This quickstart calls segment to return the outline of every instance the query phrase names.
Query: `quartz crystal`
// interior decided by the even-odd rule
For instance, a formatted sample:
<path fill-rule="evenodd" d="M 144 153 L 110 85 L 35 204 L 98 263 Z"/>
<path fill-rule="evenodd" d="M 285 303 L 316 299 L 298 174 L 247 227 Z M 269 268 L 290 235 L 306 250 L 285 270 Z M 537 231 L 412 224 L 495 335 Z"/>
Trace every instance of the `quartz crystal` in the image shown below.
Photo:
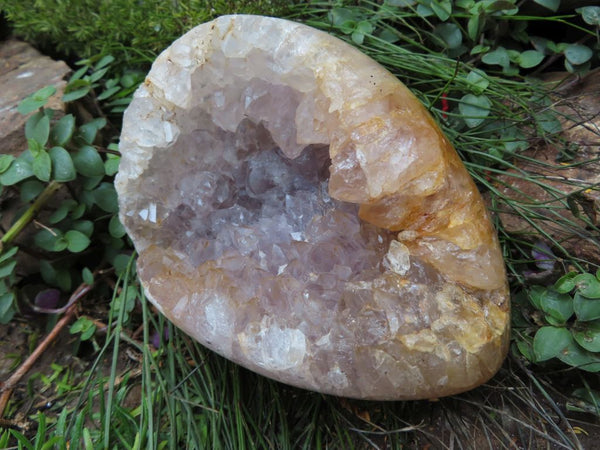
<path fill-rule="evenodd" d="M 500 367 L 508 346 L 509 299 L 502 256 L 483 201 L 452 146 L 419 101 L 390 73 L 353 47 L 323 32 L 289 21 L 258 16 L 230 15 L 199 26 L 182 36 L 158 57 L 125 114 L 120 146 L 122 157 L 116 183 L 122 221 L 139 252 L 138 273 L 148 298 L 176 325 L 210 349 L 255 372 L 298 387 L 345 397 L 388 400 L 434 398 L 468 390 L 488 380 Z"/>

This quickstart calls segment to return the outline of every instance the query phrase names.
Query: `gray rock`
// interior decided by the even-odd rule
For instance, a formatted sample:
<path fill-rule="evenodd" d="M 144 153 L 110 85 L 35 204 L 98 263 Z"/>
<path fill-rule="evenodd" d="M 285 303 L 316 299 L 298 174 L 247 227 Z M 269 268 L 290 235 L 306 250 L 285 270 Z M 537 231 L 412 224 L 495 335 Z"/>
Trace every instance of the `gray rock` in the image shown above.
<path fill-rule="evenodd" d="M 46 86 L 51 85 L 55 86 L 57 90 L 56 94 L 49 100 L 48 107 L 62 111 L 65 107 L 61 100 L 66 83 L 65 78 L 71 69 L 62 61 L 56 61 L 42 54 L 26 43 L 13 40 L 9 40 L 0 43 L 0 93 L 0 153 L 17 155 L 27 147 L 26 141 L 23 130 L 27 117 L 20 114 L 17 110 L 19 103 L 30 94 Z"/>

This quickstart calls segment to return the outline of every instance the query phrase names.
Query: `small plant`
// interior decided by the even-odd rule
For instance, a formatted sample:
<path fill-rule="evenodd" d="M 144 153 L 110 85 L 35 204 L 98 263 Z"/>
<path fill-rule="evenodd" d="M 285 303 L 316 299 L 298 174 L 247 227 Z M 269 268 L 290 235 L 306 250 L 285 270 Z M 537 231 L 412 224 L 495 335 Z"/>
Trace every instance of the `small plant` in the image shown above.
<path fill-rule="evenodd" d="M 552 287 L 532 286 L 525 295 L 529 303 L 535 309 L 529 314 L 524 316 L 522 308 L 528 306 L 521 300 L 517 305 L 514 324 L 517 338 L 516 345 L 521 354 L 530 361 L 536 363 L 557 359 L 568 365 L 590 372 L 600 372 L 600 269 L 596 274 L 571 272 L 563 276 Z"/>
<path fill-rule="evenodd" d="M 99 133 L 108 125 L 105 117 L 78 119 L 75 114 L 69 113 L 57 119 L 58 112 L 46 107 L 49 98 L 56 93 L 55 87 L 46 87 L 34 93 L 20 103 L 18 109 L 22 114 L 29 115 L 25 128 L 28 147 L 18 156 L 0 155 L 0 187 L 17 194 L 21 205 L 16 212 L 17 219 L 1 238 L 0 257 L 0 323 L 8 323 L 25 297 L 18 271 L 17 260 L 20 252 L 39 255 L 39 282 L 67 293 L 82 282 L 94 283 L 89 261 L 98 266 L 113 265 L 119 274 L 127 263 L 131 249 L 126 240 L 125 231 L 117 217 L 117 197 L 111 180 L 118 169 L 119 158 L 118 147 L 113 143 L 103 146 L 106 138 Z M 82 67 L 71 76 L 63 96 L 64 103 L 79 101 L 94 92 L 100 92 L 99 97 L 108 109 L 124 107 L 131 98 L 132 89 L 142 78 L 129 72 L 126 76 L 107 78 L 113 58 L 106 56 L 95 61 L 89 60 L 79 63 Z M 18 240 L 19 235 L 34 219 L 37 230 L 30 240 Z M 28 308 L 44 310 L 30 298 Z"/>

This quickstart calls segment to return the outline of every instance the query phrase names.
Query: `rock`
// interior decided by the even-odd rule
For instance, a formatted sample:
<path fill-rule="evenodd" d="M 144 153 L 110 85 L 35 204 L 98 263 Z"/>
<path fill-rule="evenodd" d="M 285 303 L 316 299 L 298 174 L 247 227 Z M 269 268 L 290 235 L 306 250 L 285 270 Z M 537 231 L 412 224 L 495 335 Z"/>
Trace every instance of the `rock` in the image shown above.
<path fill-rule="evenodd" d="M 160 55 L 125 113 L 120 148 L 123 156 L 115 185 L 119 195 L 120 217 L 139 252 L 138 273 L 149 299 L 174 323 L 209 348 L 254 371 L 291 385 L 339 396 L 385 400 L 433 398 L 468 390 L 488 380 L 501 365 L 508 346 L 509 297 L 501 251 L 480 196 L 453 148 L 421 104 L 393 75 L 346 43 L 309 27 L 284 20 L 255 16 L 225 16 L 191 30 Z"/>
<path fill-rule="evenodd" d="M 515 169 L 508 170 L 506 175 L 499 175 L 497 188 L 503 194 L 497 201 L 497 210 L 505 230 L 531 242 L 542 241 L 554 246 L 548 237 L 560 246 L 569 256 L 594 263 L 600 263 L 600 237 L 597 229 L 600 224 L 600 194 L 597 187 L 600 183 L 599 147 L 600 143 L 600 69 L 596 69 L 582 78 L 568 74 L 551 74 L 546 81 L 551 85 L 557 112 L 562 116 L 563 138 L 575 148 L 571 160 L 564 160 L 560 146 L 552 143 L 530 148 L 514 161 Z M 522 204 L 535 209 L 533 221 L 522 216 L 520 210 Z"/>
<path fill-rule="evenodd" d="M 64 79 L 71 69 L 62 61 L 55 61 L 48 57 L 43 55 L 26 43 L 14 40 L 0 41 L 0 84 L 2 88 L 0 95 L 0 143 L 2 153 L 17 155 L 27 148 L 27 142 L 24 135 L 24 125 L 28 117 L 20 114 L 17 110 L 19 103 L 29 95 L 46 86 L 52 85 L 56 87 L 57 93 L 49 99 L 48 107 L 59 110 L 64 108 L 61 99 L 66 82 Z"/>

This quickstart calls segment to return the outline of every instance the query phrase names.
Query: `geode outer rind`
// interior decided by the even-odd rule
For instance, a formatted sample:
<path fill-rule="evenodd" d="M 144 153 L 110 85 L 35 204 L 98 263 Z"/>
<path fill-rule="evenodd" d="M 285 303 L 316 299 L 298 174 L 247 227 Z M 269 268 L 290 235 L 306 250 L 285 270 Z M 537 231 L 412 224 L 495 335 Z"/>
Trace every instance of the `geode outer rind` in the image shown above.
<path fill-rule="evenodd" d="M 120 148 L 122 157 L 116 181 L 121 219 L 139 252 L 138 273 L 148 298 L 179 327 L 212 350 L 252 370 L 285 383 L 333 395 L 382 400 L 433 398 L 466 391 L 488 380 L 499 369 L 508 347 L 509 299 L 502 256 L 486 210 L 476 188 L 451 145 L 420 102 L 393 75 L 354 48 L 332 36 L 300 24 L 268 17 L 233 15 L 198 26 L 173 43 L 159 57 L 125 113 Z"/>

